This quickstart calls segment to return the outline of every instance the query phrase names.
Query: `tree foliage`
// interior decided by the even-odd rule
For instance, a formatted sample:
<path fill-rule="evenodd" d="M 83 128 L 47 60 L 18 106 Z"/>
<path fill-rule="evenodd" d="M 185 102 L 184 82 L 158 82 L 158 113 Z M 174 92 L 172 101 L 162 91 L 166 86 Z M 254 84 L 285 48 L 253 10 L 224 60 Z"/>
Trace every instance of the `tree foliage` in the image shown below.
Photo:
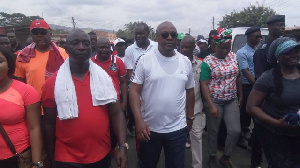
<path fill-rule="evenodd" d="M 116 33 L 117 37 L 125 37 L 129 39 L 134 39 L 135 35 L 135 28 L 138 23 L 144 23 L 142 22 L 137 21 L 133 22 L 130 22 L 126 24 L 125 24 L 123 29 L 119 29 Z M 155 36 L 155 32 L 154 34 L 153 28 L 150 28 L 152 27 L 148 25 L 150 29 L 150 33 L 149 38 L 153 39 Z"/>
<path fill-rule="evenodd" d="M 17 24 L 22 25 L 30 25 L 31 21 L 38 19 L 44 19 L 38 16 L 27 16 L 21 13 L 17 13 L 9 14 L 2 12 L 0 12 L 0 25 L 13 25 Z"/>
<path fill-rule="evenodd" d="M 257 6 L 253 5 L 251 5 L 248 7 L 243 9 L 242 11 L 238 12 L 234 11 L 230 13 L 232 14 L 227 14 L 224 16 L 222 21 L 220 21 L 218 25 L 221 27 L 227 28 L 242 27 L 251 27 L 255 26 L 262 27 L 267 27 L 266 22 L 269 17 L 276 14 L 274 10 L 273 9 L 258 5 Z"/>

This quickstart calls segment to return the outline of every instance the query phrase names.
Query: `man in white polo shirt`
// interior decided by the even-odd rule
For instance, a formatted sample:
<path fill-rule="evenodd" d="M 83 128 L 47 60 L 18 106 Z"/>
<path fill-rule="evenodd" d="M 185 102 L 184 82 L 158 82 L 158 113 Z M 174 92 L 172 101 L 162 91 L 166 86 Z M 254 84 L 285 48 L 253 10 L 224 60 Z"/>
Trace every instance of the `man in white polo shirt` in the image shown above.
<path fill-rule="evenodd" d="M 184 161 L 185 145 L 187 133 L 191 128 L 194 117 L 194 106 L 195 102 L 194 87 L 195 83 L 193 74 L 191 61 L 186 57 L 174 50 L 177 42 L 177 30 L 171 22 L 163 22 L 158 26 L 156 31 L 157 37 L 158 47 L 142 56 L 138 61 L 131 79 L 130 94 L 130 102 L 135 119 L 136 133 L 136 137 L 140 140 L 138 156 L 139 160 L 138 164 L 142 168 L 156 168 L 162 148 L 164 148 L 165 160 L 165 168 L 184 168 Z"/>
<path fill-rule="evenodd" d="M 146 23 L 142 22 L 136 25 L 135 30 L 135 42 L 126 49 L 124 61 L 127 72 L 127 76 L 129 80 L 130 79 L 132 75 L 134 69 L 136 65 L 136 63 L 140 56 L 144 55 L 144 54 L 153 50 L 157 45 L 158 44 L 150 39 L 149 40 L 150 29 L 149 27 Z M 135 123 L 131 108 L 129 105 L 127 109 L 127 114 L 128 122 L 127 126 L 131 135 L 133 136 L 135 135 L 134 128 L 134 123 Z"/>
<path fill-rule="evenodd" d="M 149 39 L 150 29 L 148 25 L 146 23 L 143 22 L 139 23 L 138 23 L 135 28 L 135 42 L 126 49 L 125 54 L 125 64 L 127 71 L 127 75 L 130 80 L 133 70 L 135 67 L 137 59 L 142 55 L 148 52 L 153 50 L 155 47 L 153 46 L 156 46 L 156 42 L 153 41 Z"/>

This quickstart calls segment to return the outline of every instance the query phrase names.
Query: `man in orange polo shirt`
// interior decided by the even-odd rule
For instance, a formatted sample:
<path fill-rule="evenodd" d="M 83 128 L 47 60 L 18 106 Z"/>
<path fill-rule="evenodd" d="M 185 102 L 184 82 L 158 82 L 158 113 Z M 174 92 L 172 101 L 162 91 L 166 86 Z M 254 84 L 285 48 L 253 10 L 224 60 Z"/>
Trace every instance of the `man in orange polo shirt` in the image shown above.
<path fill-rule="evenodd" d="M 33 41 L 30 45 L 23 49 L 19 54 L 17 58 L 16 63 L 15 77 L 20 80 L 31 85 L 38 91 L 39 95 L 41 95 L 41 90 L 42 86 L 49 77 L 58 70 L 60 66 L 68 56 L 68 55 L 63 48 L 58 47 L 55 43 L 51 41 L 51 37 L 52 33 L 49 25 L 43 20 L 33 20 L 30 27 L 31 34 Z"/>

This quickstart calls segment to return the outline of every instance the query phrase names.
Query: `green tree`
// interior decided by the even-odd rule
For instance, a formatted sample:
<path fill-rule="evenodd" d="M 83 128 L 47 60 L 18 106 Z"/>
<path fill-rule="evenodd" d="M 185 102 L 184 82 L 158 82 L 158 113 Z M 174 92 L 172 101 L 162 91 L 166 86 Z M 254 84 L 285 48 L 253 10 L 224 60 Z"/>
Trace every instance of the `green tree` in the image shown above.
<path fill-rule="evenodd" d="M 2 12 L 0 12 L 0 25 L 11 25 L 9 24 L 14 25 L 14 24 L 25 25 L 30 25 L 31 21 L 38 19 L 44 19 L 38 16 L 27 16 L 21 13 L 17 13 L 9 14 Z"/>
<path fill-rule="evenodd" d="M 134 39 L 135 35 L 135 28 L 138 23 L 144 23 L 142 22 L 137 21 L 133 22 L 130 22 L 126 24 L 125 24 L 123 29 L 119 29 L 116 33 L 117 37 L 125 37 L 129 39 Z M 153 29 L 154 28 L 150 28 L 152 27 L 148 25 L 150 29 L 150 33 L 149 38 L 153 39 L 155 37 L 155 33 Z"/>
<path fill-rule="evenodd" d="M 224 16 L 222 21 L 220 21 L 218 25 L 221 27 L 227 28 L 244 27 L 250 27 L 254 26 L 263 27 L 267 27 L 266 22 L 269 17 L 276 14 L 276 13 L 273 9 L 262 6 L 261 6 L 258 4 L 257 6 L 253 5 L 251 5 L 248 7 L 243 9 L 242 11 L 238 12 L 234 11 L 230 13 L 232 14 L 227 14 Z"/>

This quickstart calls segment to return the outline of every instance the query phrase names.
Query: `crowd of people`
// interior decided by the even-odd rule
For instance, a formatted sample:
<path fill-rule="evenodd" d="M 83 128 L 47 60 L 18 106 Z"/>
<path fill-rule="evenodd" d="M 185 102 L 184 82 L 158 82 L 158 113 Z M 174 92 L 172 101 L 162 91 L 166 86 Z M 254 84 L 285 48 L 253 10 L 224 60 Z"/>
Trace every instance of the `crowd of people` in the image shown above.
<path fill-rule="evenodd" d="M 246 44 L 235 53 L 231 51 L 232 45 L 232 30 L 224 28 L 210 31 L 208 40 L 201 36 L 197 38 L 187 34 L 179 41 L 176 27 L 168 20 L 157 25 L 155 41 L 149 39 L 150 30 L 148 25 L 143 22 L 136 24 L 134 43 L 120 36 L 112 43 L 106 38 L 98 38 L 95 32 L 87 33 L 79 29 L 73 31 L 68 34 L 65 41 L 55 42 L 51 40 L 52 31 L 46 20 L 32 20 L 30 27 L 31 36 L 25 46 L 20 45 L 13 31 L 0 36 L 0 168 L 21 168 L 18 156 L 31 151 L 30 166 L 34 168 L 110 168 L 113 155 L 119 168 L 124 168 L 137 166 L 141 168 L 156 168 L 163 148 L 166 168 L 185 168 L 185 148 L 190 146 L 192 154 L 192 168 L 201 168 L 207 166 L 211 168 L 233 168 L 230 158 L 236 145 L 243 148 L 251 147 L 251 168 L 261 168 L 263 153 L 270 168 L 300 168 L 300 44 L 290 37 L 284 37 L 285 27 L 285 15 L 273 15 L 267 21 L 269 33 L 264 41 L 259 27 L 248 28 L 245 32 L 247 39 Z M 136 141 L 137 163 L 128 163 L 127 151 L 129 147 L 127 141 L 127 129 Z M 205 130 L 207 135 L 208 161 L 204 163 L 202 152 L 202 137 Z M 222 158 L 217 157 L 217 147 L 224 148 Z M 250 126 L 253 119 L 254 129 Z"/>

